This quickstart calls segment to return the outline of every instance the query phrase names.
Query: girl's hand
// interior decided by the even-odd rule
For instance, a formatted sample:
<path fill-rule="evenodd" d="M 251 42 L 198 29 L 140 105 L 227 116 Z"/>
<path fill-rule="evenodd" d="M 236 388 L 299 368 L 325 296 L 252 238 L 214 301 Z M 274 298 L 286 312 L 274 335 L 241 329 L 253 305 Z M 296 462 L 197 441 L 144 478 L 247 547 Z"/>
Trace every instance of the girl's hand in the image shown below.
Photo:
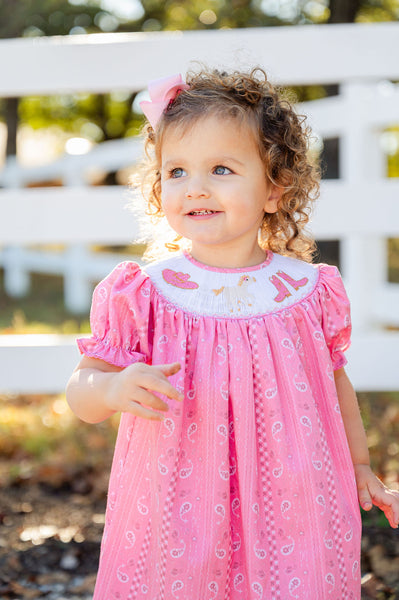
<path fill-rule="evenodd" d="M 170 364 L 162 365 L 149 365 L 142 363 L 135 363 L 120 371 L 112 374 L 112 380 L 109 385 L 105 399 L 106 405 L 109 410 L 117 412 L 127 412 L 146 419 L 157 420 L 163 420 L 164 416 L 157 411 L 167 412 L 170 407 L 153 392 L 158 392 L 172 399 L 183 401 L 183 395 L 169 383 L 168 377 L 178 372 L 181 367 L 178 362 Z"/>
<path fill-rule="evenodd" d="M 371 509 L 373 504 L 383 511 L 392 528 L 397 528 L 399 523 L 399 491 L 389 489 L 377 478 L 368 465 L 354 465 L 358 491 L 359 501 L 362 508 L 367 511 Z"/>

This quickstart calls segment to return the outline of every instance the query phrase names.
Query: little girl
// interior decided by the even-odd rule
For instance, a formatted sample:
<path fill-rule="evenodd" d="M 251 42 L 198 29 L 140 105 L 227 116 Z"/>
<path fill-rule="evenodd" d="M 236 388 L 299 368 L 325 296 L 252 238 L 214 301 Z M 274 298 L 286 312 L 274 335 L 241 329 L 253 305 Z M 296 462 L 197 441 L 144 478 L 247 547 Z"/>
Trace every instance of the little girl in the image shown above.
<path fill-rule="evenodd" d="M 310 264 L 314 243 L 303 234 L 310 205 L 318 190 L 317 174 L 307 155 L 308 132 L 290 105 L 280 97 L 259 68 L 250 73 L 206 71 L 190 75 L 185 84 L 179 75 L 151 84 L 151 101 L 142 104 L 150 123 L 146 129 L 146 150 L 152 162 L 148 175 L 150 212 L 164 215 L 177 236 L 190 241 L 190 250 L 180 251 L 143 269 L 129 261 L 121 264 L 95 289 L 91 317 L 93 337 L 77 341 L 83 356 L 68 385 L 68 400 L 75 413 L 86 422 L 100 422 L 119 410 L 122 414 L 110 481 L 106 522 L 94 600 L 287 600 L 360 599 L 360 518 L 358 502 L 368 511 L 374 503 L 383 510 L 393 528 L 399 523 L 399 493 L 386 488 L 370 470 L 367 444 L 354 391 L 343 369 L 351 331 L 349 305 L 337 268 Z"/>

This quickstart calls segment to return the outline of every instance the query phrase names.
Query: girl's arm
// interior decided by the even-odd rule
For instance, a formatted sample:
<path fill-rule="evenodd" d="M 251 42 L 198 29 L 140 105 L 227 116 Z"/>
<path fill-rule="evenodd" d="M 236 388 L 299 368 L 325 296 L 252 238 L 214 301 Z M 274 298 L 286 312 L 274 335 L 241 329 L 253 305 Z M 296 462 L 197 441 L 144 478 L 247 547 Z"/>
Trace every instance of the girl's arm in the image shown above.
<path fill-rule="evenodd" d="M 388 488 L 377 478 L 371 470 L 367 441 L 355 392 L 351 383 L 343 368 L 335 371 L 335 382 L 343 421 L 354 467 L 359 499 L 362 508 L 367 511 L 371 509 L 373 504 L 379 507 L 385 514 L 391 526 L 397 529 L 399 522 L 399 492 Z"/>
<path fill-rule="evenodd" d="M 128 412 L 146 419 L 163 420 L 163 415 L 157 411 L 167 412 L 169 406 L 153 392 L 158 392 L 172 399 L 183 400 L 183 395 L 169 383 L 168 377 L 177 373 L 180 369 L 179 363 L 152 366 L 142 363 L 136 363 L 122 369 L 99 359 L 91 358 L 84 356 L 74 371 L 67 385 L 66 394 L 67 400 L 74 413 L 83 420 L 90 423 L 97 423 L 104 420 L 116 412 Z"/>

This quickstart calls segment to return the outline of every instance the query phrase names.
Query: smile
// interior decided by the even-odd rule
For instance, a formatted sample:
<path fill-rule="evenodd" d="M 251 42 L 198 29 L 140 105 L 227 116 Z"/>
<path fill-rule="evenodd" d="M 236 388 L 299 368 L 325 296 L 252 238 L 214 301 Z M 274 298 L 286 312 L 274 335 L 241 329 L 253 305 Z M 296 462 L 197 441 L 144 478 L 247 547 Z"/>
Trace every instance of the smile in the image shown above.
<path fill-rule="evenodd" d="M 194 211 L 189 212 L 188 214 L 193 216 L 200 215 L 205 215 L 216 214 L 214 213 L 218 211 L 214 211 L 205 209 L 202 210 Z"/>

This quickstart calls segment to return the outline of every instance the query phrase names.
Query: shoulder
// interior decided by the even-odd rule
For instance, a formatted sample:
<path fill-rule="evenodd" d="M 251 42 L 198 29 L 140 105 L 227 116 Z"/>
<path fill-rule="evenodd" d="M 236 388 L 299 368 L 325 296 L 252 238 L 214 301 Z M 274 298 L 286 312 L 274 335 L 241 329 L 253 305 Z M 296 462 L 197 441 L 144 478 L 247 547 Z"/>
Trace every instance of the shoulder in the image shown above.
<path fill-rule="evenodd" d="M 115 266 L 115 267 L 105 279 L 114 280 L 121 279 L 129 280 L 132 278 L 137 276 L 143 272 L 142 267 L 138 263 L 131 261 L 123 261 Z"/>
<path fill-rule="evenodd" d="M 338 302 L 349 306 L 350 304 L 342 277 L 340 272 L 337 266 L 322 263 L 315 265 L 319 273 L 319 285 L 318 287 L 323 301 L 327 301 L 334 300 Z"/>
<path fill-rule="evenodd" d="M 125 261 L 120 263 L 103 279 L 99 282 L 95 289 L 93 296 L 93 302 L 98 301 L 104 301 L 109 296 L 122 293 L 132 287 L 143 284 L 147 277 L 147 276 L 141 267 L 137 263 L 130 261 Z"/>

